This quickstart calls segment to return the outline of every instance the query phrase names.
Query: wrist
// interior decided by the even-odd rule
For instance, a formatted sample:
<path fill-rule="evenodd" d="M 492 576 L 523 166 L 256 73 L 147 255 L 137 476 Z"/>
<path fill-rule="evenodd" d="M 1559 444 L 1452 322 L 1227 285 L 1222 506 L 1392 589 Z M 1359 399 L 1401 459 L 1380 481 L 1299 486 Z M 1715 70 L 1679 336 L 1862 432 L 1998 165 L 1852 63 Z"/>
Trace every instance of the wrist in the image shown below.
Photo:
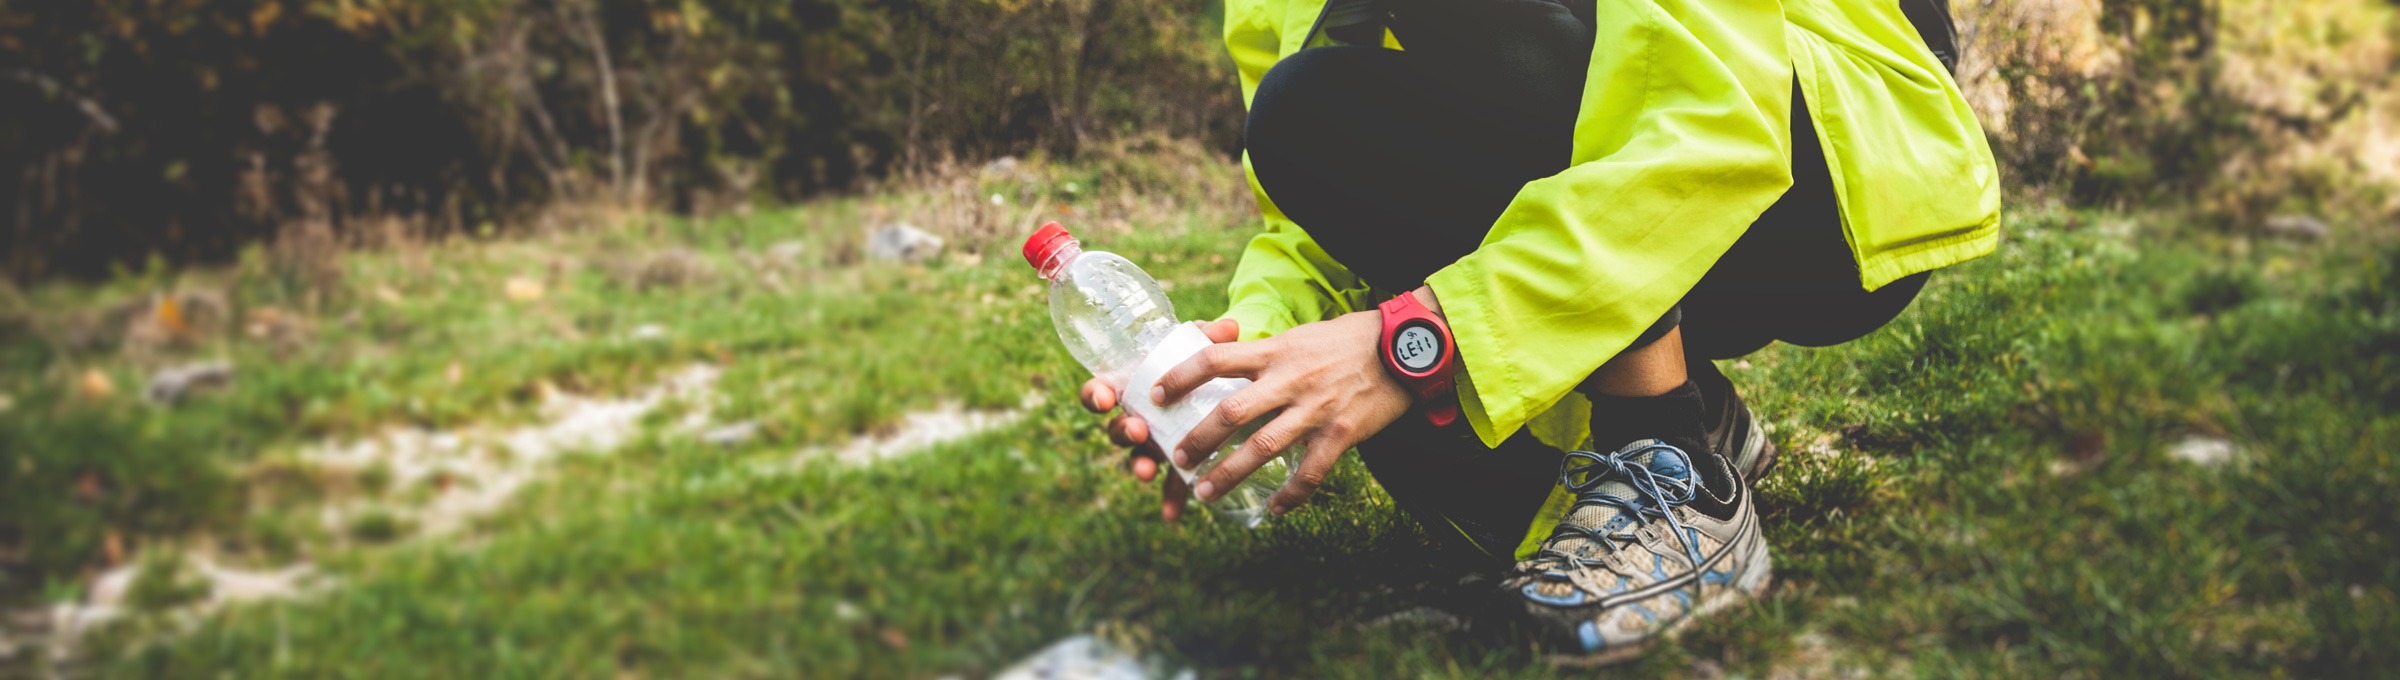
<path fill-rule="evenodd" d="M 1437 315 L 1446 316 L 1436 294 L 1429 285 L 1422 285 L 1411 292 L 1421 306 Z"/>

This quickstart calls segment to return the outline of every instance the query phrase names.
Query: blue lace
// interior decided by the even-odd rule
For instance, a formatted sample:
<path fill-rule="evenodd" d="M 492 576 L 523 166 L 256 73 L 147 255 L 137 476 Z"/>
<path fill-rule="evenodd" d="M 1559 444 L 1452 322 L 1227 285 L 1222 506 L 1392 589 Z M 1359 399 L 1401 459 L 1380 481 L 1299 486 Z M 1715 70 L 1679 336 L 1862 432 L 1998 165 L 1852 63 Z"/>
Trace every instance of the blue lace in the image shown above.
<path fill-rule="evenodd" d="M 1691 468 L 1696 464 L 1682 450 L 1665 444 L 1656 443 L 1608 454 L 1581 450 L 1568 452 L 1561 468 L 1561 482 L 1577 496 L 1567 515 L 1587 507 L 1616 507 L 1624 517 L 1632 517 L 1634 526 L 1646 525 L 1651 517 L 1664 518 L 1696 568 L 1702 561 L 1698 547 L 1672 510 L 1694 500 L 1700 487 Z M 1614 549 L 1639 541 L 1630 531 L 1607 533 L 1598 528 L 1588 528 L 1561 521 L 1536 555 L 1535 561 L 1592 566 L 1601 563 L 1547 547 L 1558 543 L 1562 538 L 1581 537 Z M 1685 461 L 1686 479 L 1658 475 L 1646 465 L 1629 460 L 1642 454 L 1671 450 Z M 1613 479 L 1625 481 L 1637 494 L 1631 499 L 1598 491 L 1601 483 Z"/>

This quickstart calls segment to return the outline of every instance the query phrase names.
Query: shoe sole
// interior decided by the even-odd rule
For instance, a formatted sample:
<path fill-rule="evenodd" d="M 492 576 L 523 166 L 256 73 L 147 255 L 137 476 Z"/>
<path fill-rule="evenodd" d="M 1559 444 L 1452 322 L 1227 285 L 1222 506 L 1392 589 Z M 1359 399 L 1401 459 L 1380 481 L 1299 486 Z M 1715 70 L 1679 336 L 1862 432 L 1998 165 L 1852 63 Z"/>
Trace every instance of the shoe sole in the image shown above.
<path fill-rule="evenodd" d="M 1749 459 L 1753 462 L 1742 472 L 1746 479 L 1754 486 L 1768 475 L 1772 473 L 1778 463 L 1779 449 L 1769 439 L 1754 412 L 1744 405 L 1745 419 L 1748 425 L 1743 452 L 1735 460 Z"/>

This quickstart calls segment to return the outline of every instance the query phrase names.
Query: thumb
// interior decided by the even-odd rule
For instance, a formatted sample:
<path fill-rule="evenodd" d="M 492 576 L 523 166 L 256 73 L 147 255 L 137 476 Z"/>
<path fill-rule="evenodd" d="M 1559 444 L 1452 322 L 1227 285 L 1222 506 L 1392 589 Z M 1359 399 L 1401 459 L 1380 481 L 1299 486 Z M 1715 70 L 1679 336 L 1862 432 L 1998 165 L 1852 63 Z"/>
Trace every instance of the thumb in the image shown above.
<path fill-rule="evenodd" d="M 1204 324 L 1202 328 L 1205 335 L 1214 343 L 1226 343 L 1235 341 L 1239 338 L 1240 330 L 1238 321 L 1229 318 L 1215 321 Z"/>

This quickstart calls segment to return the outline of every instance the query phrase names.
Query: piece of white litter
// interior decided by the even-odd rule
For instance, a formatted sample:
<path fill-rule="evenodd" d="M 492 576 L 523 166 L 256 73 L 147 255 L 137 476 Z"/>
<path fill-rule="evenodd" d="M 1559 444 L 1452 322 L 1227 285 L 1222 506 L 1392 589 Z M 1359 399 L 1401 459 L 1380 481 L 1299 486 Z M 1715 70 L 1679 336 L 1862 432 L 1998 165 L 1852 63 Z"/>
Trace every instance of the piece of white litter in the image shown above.
<path fill-rule="evenodd" d="M 2235 453 L 2235 447 L 2230 440 L 2214 437 L 2197 436 L 2183 439 L 2173 443 L 2167 449 L 2168 456 L 2206 467 L 2214 467 L 2231 461 Z"/>
<path fill-rule="evenodd" d="M 1088 634 L 1078 634 L 1055 643 L 993 676 L 994 680 L 1156 680 L 1166 676 L 1151 665 L 1145 664 L 1133 654 Z M 1171 676 L 1175 680 L 1189 680 L 1197 677 L 1194 671 L 1186 669 Z"/>
<path fill-rule="evenodd" d="M 994 193 L 990 195 L 989 199 L 992 205 L 997 206 L 1005 205 L 1005 199 L 1000 193 Z"/>
<path fill-rule="evenodd" d="M 652 323 L 638 326 L 631 331 L 630 337 L 635 340 L 645 341 L 662 339 L 666 337 L 667 331 L 662 325 Z"/>

